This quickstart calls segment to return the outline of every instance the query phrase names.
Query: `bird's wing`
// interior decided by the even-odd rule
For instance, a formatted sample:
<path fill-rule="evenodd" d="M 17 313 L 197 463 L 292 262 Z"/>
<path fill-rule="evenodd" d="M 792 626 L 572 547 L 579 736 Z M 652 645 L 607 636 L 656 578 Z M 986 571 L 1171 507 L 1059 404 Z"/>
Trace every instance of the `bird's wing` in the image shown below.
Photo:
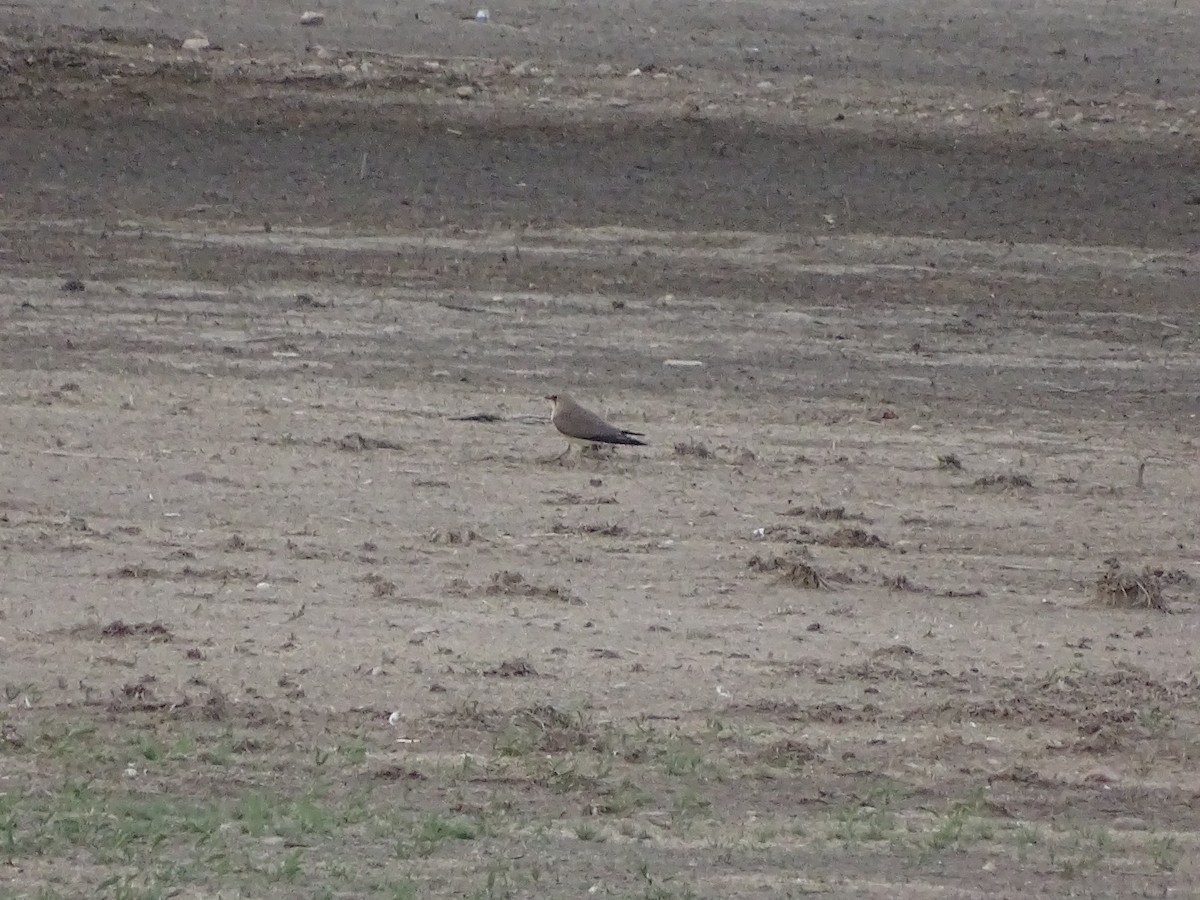
<path fill-rule="evenodd" d="M 554 423 L 564 434 L 577 440 L 616 443 L 628 443 L 629 437 L 621 430 L 616 428 L 591 411 L 577 404 L 572 404 L 556 417 Z"/>

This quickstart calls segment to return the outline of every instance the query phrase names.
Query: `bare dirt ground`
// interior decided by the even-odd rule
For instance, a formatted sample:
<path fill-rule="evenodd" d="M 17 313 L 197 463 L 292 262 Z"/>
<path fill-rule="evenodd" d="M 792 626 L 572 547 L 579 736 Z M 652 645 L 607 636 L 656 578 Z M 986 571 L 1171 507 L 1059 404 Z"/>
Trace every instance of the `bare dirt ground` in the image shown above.
<path fill-rule="evenodd" d="M 486 24 L 466 4 L 347 3 L 310 29 L 293 3 L 131 3 L 9 3 L 0 8 L 0 623 L 0 895 L 18 897 L 1082 897 L 1191 896 L 1200 874 L 1196 412 L 1200 406 L 1197 227 L 1200 210 L 1199 16 L 1185 4 L 687 3 L 493 6 Z M 542 395 L 561 388 L 649 438 L 650 448 L 562 461 Z M 184 52 L 196 31 L 214 46 Z"/>

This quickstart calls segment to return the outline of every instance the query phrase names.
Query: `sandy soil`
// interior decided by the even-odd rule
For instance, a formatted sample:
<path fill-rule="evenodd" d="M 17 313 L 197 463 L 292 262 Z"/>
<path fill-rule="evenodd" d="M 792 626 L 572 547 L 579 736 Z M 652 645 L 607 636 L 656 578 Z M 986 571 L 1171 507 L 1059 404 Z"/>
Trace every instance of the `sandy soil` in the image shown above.
<path fill-rule="evenodd" d="M 1183 4 L 1003 4 L 628 3 L 600 8 L 522 2 L 476 24 L 467 5 L 346 3 L 320 27 L 300 28 L 295 3 L 128 3 L 7 4 L 0 12 L 0 651 L 0 844 L 12 896 L 863 897 L 1191 896 L 1198 869 L 1197 571 L 1200 149 L 1194 57 L 1200 18 Z M 543 395 L 564 388 L 652 445 L 562 461 Z M 180 49 L 199 30 L 216 49 Z"/>

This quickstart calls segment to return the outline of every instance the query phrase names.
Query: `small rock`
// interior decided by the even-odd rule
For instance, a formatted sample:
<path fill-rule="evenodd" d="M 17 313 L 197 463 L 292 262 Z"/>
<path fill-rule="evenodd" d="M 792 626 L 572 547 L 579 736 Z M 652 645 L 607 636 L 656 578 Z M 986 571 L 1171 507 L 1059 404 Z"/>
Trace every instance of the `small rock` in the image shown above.
<path fill-rule="evenodd" d="M 65 292 L 81 292 L 87 290 L 84 282 L 78 279 L 70 279 L 62 285 L 61 290 Z"/>
<path fill-rule="evenodd" d="M 456 89 L 455 94 L 459 99 L 468 100 L 474 98 L 477 92 L 473 86 L 465 85 Z"/>
<path fill-rule="evenodd" d="M 477 11 L 473 19 L 477 22 L 485 23 L 490 21 L 490 11 L 485 8 Z"/>
<path fill-rule="evenodd" d="M 1114 769 L 1104 766 L 1099 766 L 1089 770 L 1083 777 L 1083 781 L 1091 783 L 1102 783 L 1107 784 L 1119 781 L 1119 775 Z"/>
<path fill-rule="evenodd" d="M 211 46 L 209 40 L 203 36 L 198 36 L 186 39 L 182 43 L 182 49 L 190 51 L 201 51 L 207 49 Z"/>
<path fill-rule="evenodd" d="M 324 23 L 325 19 L 325 14 L 320 12 L 312 11 L 305 11 L 300 17 L 300 24 L 303 26 L 318 26 Z"/>

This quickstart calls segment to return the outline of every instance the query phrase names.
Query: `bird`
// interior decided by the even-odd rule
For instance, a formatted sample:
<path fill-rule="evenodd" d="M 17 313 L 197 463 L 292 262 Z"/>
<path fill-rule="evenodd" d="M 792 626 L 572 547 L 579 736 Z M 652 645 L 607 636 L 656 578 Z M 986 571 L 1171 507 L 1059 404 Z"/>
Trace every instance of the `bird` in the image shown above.
<path fill-rule="evenodd" d="M 583 446 L 597 444 L 648 446 L 647 442 L 639 439 L 645 436 L 639 432 L 616 428 L 596 414 L 580 405 L 569 395 L 562 393 L 545 397 L 552 405 L 551 421 L 555 428 L 568 439 L 567 450 L 557 458 L 561 458 L 569 453 L 574 442 Z"/>

